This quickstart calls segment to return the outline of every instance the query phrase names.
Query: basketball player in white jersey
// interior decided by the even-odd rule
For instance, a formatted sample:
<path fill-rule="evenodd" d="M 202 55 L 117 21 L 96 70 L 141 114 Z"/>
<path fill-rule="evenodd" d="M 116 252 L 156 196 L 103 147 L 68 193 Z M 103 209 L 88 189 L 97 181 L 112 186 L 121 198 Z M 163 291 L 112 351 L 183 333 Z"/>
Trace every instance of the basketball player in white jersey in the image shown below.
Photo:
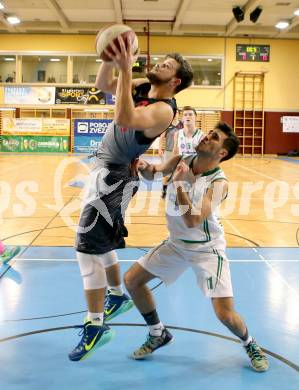
<path fill-rule="evenodd" d="M 169 232 L 169 238 L 153 249 L 130 268 L 125 275 L 126 286 L 136 306 L 145 320 L 149 328 L 149 334 L 144 344 L 133 353 L 132 357 L 136 359 L 142 359 L 150 355 L 157 349 L 171 342 L 173 337 L 160 320 L 157 313 L 153 295 L 146 285 L 151 280 L 158 277 L 167 285 L 173 283 L 187 268 L 191 267 L 196 276 L 198 285 L 206 297 L 211 298 L 214 310 L 219 320 L 235 335 L 239 337 L 251 361 L 253 368 L 257 371 L 266 371 L 268 367 L 268 362 L 265 355 L 254 339 L 249 335 L 246 325 L 234 308 L 233 293 L 230 274 L 229 263 L 225 253 L 226 244 L 223 229 L 218 219 L 217 209 L 221 202 L 226 198 L 228 190 L 228 184 L 223 171 L 219 166 L 222 161 L 227 160 L 234 156 L 238 149 L 239 141 L 232 129 L 226 123 L 220 122 L 213 130 L 200 141 L 196 148 L 196 155 L 184 157 L 176 156 L 164 164 L 153 165 L 143 161 L 139 161 L 139 169 L 147 179 L 153 178 L 156 171 L 165 174 L 173 173 L 172 180 L 167 193 L 167 224 Z"/>
<path fill-rule="evenodd" d="M 172 124 L 168 127 L 164 133 L 162 133 L 159 139 L 159 156 L 163 157 L 162 158 L 162 161 L 165 162 L 170 158 L 173 156 L 174 142 L 174 137 L 177 132 L 178 131 L 183 128 L 183 124 L 179 119 L 179 111 L 177 111 L 176 115 L 173 120 Z M 161 194 L 162 200 L 166 197 L 168 178 L 167 176 L 164 176 L 163 179 L 162 193 Z"/>
<path fill-rule="evenodd" d="M 190 155 L 195 153 L 195 149 L 203 135 L 201 129 L 196 128 L 196 111 L 193 107 L 189 106 L 185 106 L 182 111 L 182 120 L 184 127 L 177 132 L 174 136 L 174 142 L 173 155 Z"/>

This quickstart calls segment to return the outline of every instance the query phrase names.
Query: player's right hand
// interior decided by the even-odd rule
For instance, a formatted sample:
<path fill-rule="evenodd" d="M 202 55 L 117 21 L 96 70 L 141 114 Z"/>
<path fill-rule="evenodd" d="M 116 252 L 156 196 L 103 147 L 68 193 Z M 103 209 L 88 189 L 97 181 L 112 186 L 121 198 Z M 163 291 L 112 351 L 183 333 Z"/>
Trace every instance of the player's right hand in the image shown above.
<path fill-rule="evenodd" d="M 139 171 L 143 171 L 147 169 L 148 168 L 150 164 L 144 160 L 143 159 L 139 159 L 136 166 Z"/>

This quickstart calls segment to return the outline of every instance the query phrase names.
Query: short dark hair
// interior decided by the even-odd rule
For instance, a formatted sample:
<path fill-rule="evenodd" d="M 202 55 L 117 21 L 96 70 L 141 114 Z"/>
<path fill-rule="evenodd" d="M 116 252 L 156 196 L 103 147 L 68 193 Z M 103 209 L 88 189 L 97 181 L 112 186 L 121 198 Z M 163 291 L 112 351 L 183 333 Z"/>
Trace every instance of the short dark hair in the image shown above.
<path fill-rule="evenodd" d="M 240 141 L 236 134 L 231 126 L 224 122 L 218 122 L 218 123 L 215 127 L 215 129 L 218 129 L 222 131 L 227 137 L 224 141 L 223 143 L 223 147 L 228 151 L 227 155 L 221 159 L 221 162 L 227 160 L 228 160 L 234 156 L 238 151 L 240 143 Z"/>
<path fill-rule="evenodd" d="M 197 113 L 196 111 L 193 107 L 189 106 L 184 106 L 181 111 L 183 112 L 186 111 L 193 111 L 196 117 Z"/>
<path fill-rule="evenodd" d="M 179 63 L 179 68 L 178 68 L 175 76 L 181 80 L 181 83 L 175 88 L 175 92 L 177 93 L 187 88 L 192 84 L 193 78 L 193 71 L 191 65 L 178 53 L 171 53 L 166 55 L 166 58 L 171 58 L 175 60 Z"/>

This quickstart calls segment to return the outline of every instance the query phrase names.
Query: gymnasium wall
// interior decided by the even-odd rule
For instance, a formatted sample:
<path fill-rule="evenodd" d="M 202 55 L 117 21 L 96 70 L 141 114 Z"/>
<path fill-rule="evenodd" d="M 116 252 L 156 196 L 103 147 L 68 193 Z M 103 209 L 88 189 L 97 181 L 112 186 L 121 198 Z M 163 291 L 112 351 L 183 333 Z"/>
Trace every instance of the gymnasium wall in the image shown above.
<path fill-rule="evenodd" d="M 299 134 L 283 134 L 280 122 L 276 119 L 284 113 L 299 113 L 299 100 L 298 96 L 299 84 L 299 40 L 295 40 L 231 38 L 169 37 L 152 36 L 150 40 L 150 53 L 155 54 L 162 54 L 172 51 L 177 51 L 185 55 L 223 55 L 225 59 L 224 71 L 225 79 L 223 88 L 201 87 L 194 87 L 178 94 L 177 98 L 179 106 L 189 104 L 201 108 L 207 109 L 211 108 L 223 111 L 223 116 L 232 117 L 230 113 L 233 107 L 233 78 L 236 71 L 261 71 L 266 72 L 265 79 L 265 97 L 264 101 L 265 117 L 265 152 L 270 153 L 283 153 L 298 147 Z M 94 53 L 94 36 L 84 35 L 79 36 L 69 35 L 33 35 L 1 34 L 0 39 L 0 46 L 2 51 L 49 51 L 79 53 Z M 235 57 L 235 47 L 237 43 L 260 44 L 270 44 L 270 62 L 264 63 L 236 62 Z M 147 45 L 146 36 L 139 37 L 141 51 L 146 53 Z"/>

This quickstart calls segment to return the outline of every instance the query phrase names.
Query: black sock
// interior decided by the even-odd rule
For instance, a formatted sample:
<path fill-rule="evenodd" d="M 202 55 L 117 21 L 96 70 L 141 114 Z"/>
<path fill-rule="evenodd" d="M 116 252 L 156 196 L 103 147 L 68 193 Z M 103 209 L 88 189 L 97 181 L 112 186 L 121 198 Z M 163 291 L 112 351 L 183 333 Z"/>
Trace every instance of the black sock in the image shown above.
<path fill-rule="evenodd" d="M 163 186 L 162 191 L 165 192 L 167 191 L 167 185 L 162 184 L 164 185 Z"/>
<path fill-rule="evenodd" d="M 147 325 L 153 325 L 161 323 L 156 310 L 151 311 L 153 312 L 145 313 L 146 314 L 141 313 Z"/>

